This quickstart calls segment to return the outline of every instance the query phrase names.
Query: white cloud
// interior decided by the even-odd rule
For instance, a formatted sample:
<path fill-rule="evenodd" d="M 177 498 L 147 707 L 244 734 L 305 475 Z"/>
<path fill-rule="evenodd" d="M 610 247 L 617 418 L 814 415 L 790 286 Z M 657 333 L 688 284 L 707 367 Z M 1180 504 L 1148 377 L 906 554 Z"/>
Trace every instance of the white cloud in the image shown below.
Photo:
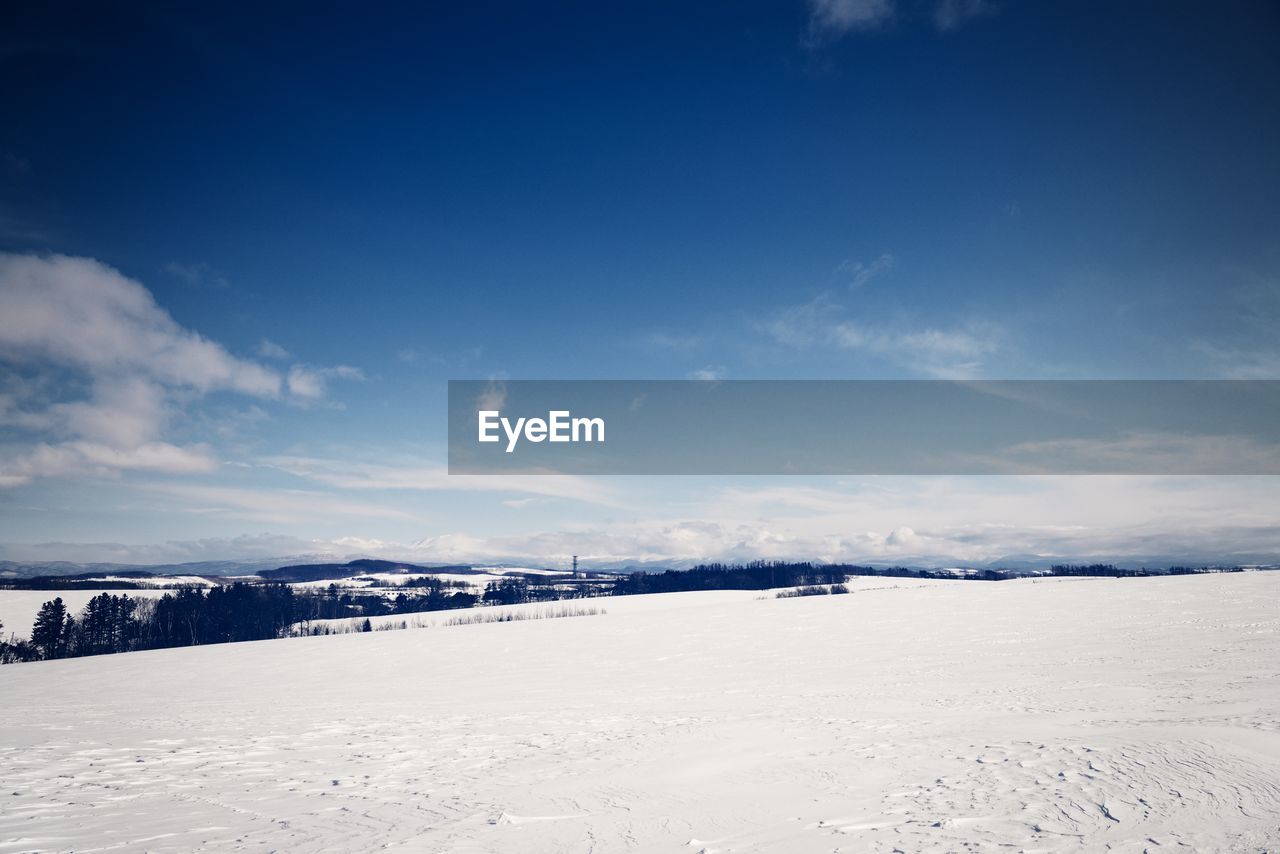
<path fill-rule="evenodd" d="M 140 469 L 180 473 L 209 470 L 214 462 L 207 446 L 184 447 L 164 441 L 164 435 L 180 406 L 208 392 L 228 391 L 265 399 L 280 398 L 285 392 L 309 400 L 322 396 L 327 378 L 359 376 L 355 368 L 295 368 L 286 379 L 270 367 L 234 356 L 217 343 L 177 323 L 143 285 L 92 259 L 59 256 L 0 254 L 0 367 L 0 424 L 37 434 L 34 442 L 0 461 L 0 485 L 12 486 L 39 477 Z"/>
<path fill-rule="evenodd" d="M 315 400 L 325 396 L 329 379 L 364 380 L 363 373 L 357 368 L 344 365 L 321 368 L 315 368 L 302 365 L 294 365 L 290 370 L 287 377 L 287 386 L 291 395 L 307 400 Z"/>
<path fill-rule="evenodd" d="M 212 471 L 218 465 L 206 444 L 182 447 L 163 442 L 147 442 L 127 447 L 120 447 L 85 441 L 70 441 L 54 445 L 43 443 L 4 462 L 0 467 L 0 486 L 18 486 L 38 477 L 61 477 L 83 475 L 110 476 L 122 471 L 135 470 L 169 473 L 195 473 Z"/>
<path fill-rule="evenodd" d="M 902 526 L 893 530 L 886 538 L 885 542 L 887 546 L 896 547 L 909 547 L 918 543 L 918 538 L 915 532 L 912 528 L 906 526 Z"/>
<path fill-rule="evenodd" d="M 486 386 L 485 390 L 477 397 L 476 404 L 477 411 L 489 411 L 500 410 L 507 400 L 507 389 L 504 381 L 491 379 Z"/>
<path fill-rule="evenodd" d="M 892 19 L 895 13 L 894 3 L 889 0 L 810 0 L 809 5 L 810 12 L 809 33 L 811 40 L 820 41 L 838 38 L 852 31 L 875 29 Z"/>
<path fill-rule="evenodd" d="M 282 360 L 290 358 L 291 353 L 282 346 L 264 337 L 260 342 L 257 349 L 258 355 L 263 358 Z"/>
<path fill-rule="evenodd" d="M 163 387 L 142 377 L 104 377 L 93 383 L 90 399 L 51 404 L 48 411 L 61 432 L 100 441 L 122 448 L 135 446 L 154 439 L 170 416 Z"/>
<path fill-rule="evenodd" d="M 516 509 L 521 509 L 528 506 L 538 500 L 532 497 L 528 497 L 524 498 L 503 500 L 502 505 Z"/>
<path fill-rule="evenodd" d="M 980 375 L 987 358 L 998 353 L 1002 345 L 1003 332 L 993 324 L 972 323 L 963 327 L 946 330 L 927 328 L 919 330 L 884 334 L 877 337 L 873 350 L 928 376 L 945 379 L 968 379 Z"/>
<path fill-rule="evenodd" d="M 233 356 L 219 345 L 177 324 L 142 285 L 91 259 L 60 256 L 0 255 L 0 357 L 27 363 L 38 361 L 84 370 L 95 376 L 136 374 L 166 385 L 187 387 L 202 392 L 225 389 L 256 395 L 273 396 L 280 392 L 280 377 L 265 367 Z"/>
<path fill-rule="evenodd" d="M 162 442 L 147 442 L 125 449 L 86 442 L 72 442 L 60 447 L 76 451 L 87 462 L 107 470 L 134 469 L 161 471 L 175 473 L 206 472 L 216 468 L 216 462 L 205 444 L 181 447 Z"/>
<path fill-rule="evenodd" d="M 725 375 L 725 368 L 722 366 L 708 366 L 689 372 L 687 379 L 705 381 L 715 381 L 723 379 Z"/>

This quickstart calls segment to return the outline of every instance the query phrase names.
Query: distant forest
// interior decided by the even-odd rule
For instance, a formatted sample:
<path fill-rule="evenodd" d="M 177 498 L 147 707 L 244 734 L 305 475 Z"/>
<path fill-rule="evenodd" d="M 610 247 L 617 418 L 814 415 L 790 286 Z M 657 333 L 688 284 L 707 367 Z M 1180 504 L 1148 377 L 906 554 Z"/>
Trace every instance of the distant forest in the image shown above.
<path fill-rule="evenodd" d="M 325 633 L 313 621 L 378 616 L 602 596 L 719 590 L 757 590 L 842 584 L 852 577 L 870 576 L 956 579 L 954 573 L 900 567 L 881 568 L 844 564 L 785 563 L 760 561 L 741 565 L 711 564 L 660 573 L 637 572 L 612 578 L 612 583 L 567 589 L 557 585 L 557 577 L 515 576 L 489 583 L 479 596 L 465 585 L 434 578 L 415 578 L 397 586 L 397 596 L 346 590 L 333 583 L 326 588 L 296 589 L 282 580 L 336 580 L 353 575 L 351 566 L 339 577 L 336 566 L 292 567 L 260 573 L 269 580 L 259 583 L 239 581 L 206 589 L 181 587 L 154 599 L 104 592 L 94 597 L 77 616 L 70 613 L 59 596 L 43 604 L 35 620 L 29 640 L 0 641 L 0 664 L 155 649 L 279 638 L 291 634 Z M 1055 565 L 1044 576 L 1136 577 L 1221 571 L 1180 566 L 1158 571 L 1121 569 L 1109 564 Z M 994 581 L 1025 576 L 1000 570 L 981 570 L 961 578 Z"/>

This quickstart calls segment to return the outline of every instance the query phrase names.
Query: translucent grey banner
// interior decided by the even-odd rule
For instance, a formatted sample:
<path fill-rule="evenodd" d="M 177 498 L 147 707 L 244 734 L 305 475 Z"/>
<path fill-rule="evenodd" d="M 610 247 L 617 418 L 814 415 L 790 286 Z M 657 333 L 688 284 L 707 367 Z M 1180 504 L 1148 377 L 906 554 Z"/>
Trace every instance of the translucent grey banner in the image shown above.
<path fill-rule="evenodd" d="M 1136 474 L 1197 475 L 1280 474 L 1280 381 L 451 381 L 448 385 L 449 474 L 931 475 L 1014 474 Z"/>

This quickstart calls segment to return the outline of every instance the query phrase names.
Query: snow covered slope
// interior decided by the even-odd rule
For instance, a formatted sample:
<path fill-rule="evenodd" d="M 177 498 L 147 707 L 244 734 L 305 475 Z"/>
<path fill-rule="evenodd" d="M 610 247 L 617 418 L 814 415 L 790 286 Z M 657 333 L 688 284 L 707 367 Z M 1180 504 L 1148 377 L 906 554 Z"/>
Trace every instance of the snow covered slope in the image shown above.
<path fill-rule="evenodd" d="M 1275 850 L 1280 840 L 1280 572 L 1147 579 L 918 582 L 858 579 L 851 595 L 780 599 L 733 591 L 600 600 L 604 615 L 271 641 L 0 667 L 0 850 L 299 851 L 773 851 L 777 852 L 1015 850 Z"/>

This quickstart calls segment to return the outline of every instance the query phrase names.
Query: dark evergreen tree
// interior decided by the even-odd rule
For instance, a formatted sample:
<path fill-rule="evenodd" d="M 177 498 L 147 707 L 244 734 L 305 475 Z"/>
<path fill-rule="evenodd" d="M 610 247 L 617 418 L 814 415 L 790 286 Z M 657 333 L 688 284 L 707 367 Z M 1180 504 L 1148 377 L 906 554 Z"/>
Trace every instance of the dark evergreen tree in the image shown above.
<path fill-rule="evenodd" d="M 41 657 L 46 659 L 59 658 L 66 654 L 68 637 L 73 627 L 73 623 L 61 598 L 58 597 L 42 605 L 33 625 L 31 643 L 38 651 Z"/>
<path fill-rule="evenodd" d="M 529 602 L 530 596 L 528 583 L 522 579 L 508 578 L 498 582 L 491 582 L 487 585 L 482 598 L 486 604 L 508 605 Z"/>

